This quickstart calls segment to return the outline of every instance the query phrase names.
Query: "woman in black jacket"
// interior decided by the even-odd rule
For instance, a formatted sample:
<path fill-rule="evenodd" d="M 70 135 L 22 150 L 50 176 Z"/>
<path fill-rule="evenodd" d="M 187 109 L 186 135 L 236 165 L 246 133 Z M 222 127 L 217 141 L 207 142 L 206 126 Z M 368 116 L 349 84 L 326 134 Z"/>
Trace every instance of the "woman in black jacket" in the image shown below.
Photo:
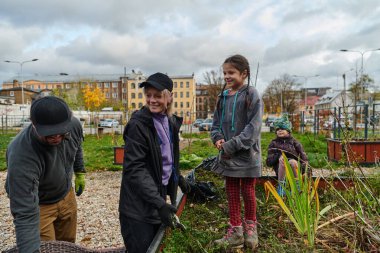
<path fill-rule="evenodd" d="M 168 77 L 160 72 L 152 75 L 144 82 L 139 85 L 143 87 L 146 100 L 146 105 L 134 113 L 124 130 L 123 137 L 125 141 L 123 171 L 119 205 L 121 232 L 128 252 L 146 252 L 161 224 L 171 226 L 173 216 L 176 211 L 175 204 L 178 184 L 184 193 L 189 192 L 189 186 L 179 171 L 179 131 L 182 123 L 182 119 L 170 113 L 172 98 L 173 81 Z M 168 194 L 172 204 L 167 203 L 166 198 Z"/>
<path fill-rule="evenodd" d="M 282 151 L 287 158 L 295 176 L 297 177 L 297 171 L 298 161 L 300 161 L 301 167 L 301 172 L 304 173 L 307 165 L 308 161 L 306 154 L 301 144 L 291 135 L 291 131 L 292 125 L 290 121 L 289 122 L 288 117 L 285 113 L 281 118 L 275 121 L 274 124 L 276 134 L 276 138 L 271 141 L 268 148 L 268 154 L 266 162 L 267 166 L 271 166 L 274 170 L 279 181 L 277 191 L 280 196 L 284 196 L 284 191 L 283 186 L 285 182 L 285 164 L 284 160 L 282 156 Z"/>

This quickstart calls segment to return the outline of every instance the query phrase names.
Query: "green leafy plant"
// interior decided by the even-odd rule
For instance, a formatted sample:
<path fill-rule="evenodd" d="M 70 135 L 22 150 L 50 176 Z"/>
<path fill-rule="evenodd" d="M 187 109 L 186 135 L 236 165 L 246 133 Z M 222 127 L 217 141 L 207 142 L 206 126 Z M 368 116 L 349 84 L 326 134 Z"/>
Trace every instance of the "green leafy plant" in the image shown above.
<path fill-rule="evenodd" d="M 264 186 L 267 194 L 267 201 L 270 193 L 272 194 L 280 206 L 295 226 L 299 234 L 307 238 L 303 241 L 310 247 L 314 247 L 316 234 L 320 217 L 336 205 L 328 205 L 320 211 L 320 203 L 317 189 L 320 178 L 318 178 L 313 182 L 312 178 L 309 177 L 307 172 L 303 175 L 298 178 L 296 178 L 285 154 L 282 154 L 285 162 L 286 180 L 286 185 L 284 186 L 285 192 L 285 198 L 283 199 L 277 192 L 273 184 L 269 181 L 265 182 Z M 300 166 L 298 163 L 297 174 L 301 175 Z"/>

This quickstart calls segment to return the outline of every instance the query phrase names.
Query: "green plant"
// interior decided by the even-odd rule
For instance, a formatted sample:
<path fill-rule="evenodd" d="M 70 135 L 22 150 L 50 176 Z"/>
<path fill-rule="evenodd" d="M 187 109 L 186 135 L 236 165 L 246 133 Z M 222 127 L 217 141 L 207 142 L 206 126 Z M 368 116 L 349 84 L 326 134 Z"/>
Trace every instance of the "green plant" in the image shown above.
<path fill-rule="evenodd" d="M 300 235 L 308 237 L 304 242 L 310 247 L 314 247 L 317 228 L 319 220 L 322 215 L 333 207 L 333 205 L 329 205 L 320 211 L 320 203 L 317 189 L 320 178 L 318 178 L 313 182 L 312 178 L 309 177 L 307 171 L 305 174 L 296 178 L 285 154 L 283 153 L 282 155 L 285 161 L 286 181 L 286 185 L 284 186 L 285 192 L 285 200 L 280 197 L 272 183 L 269 181 L 265 182 L 264 186 L 267 191 L 267 200 L 269 197 L 269 192 L 274 196 L 280 206 L 292 222 Z M 301 175 L 300 166 L 298 163 L 297 174 Z"/>

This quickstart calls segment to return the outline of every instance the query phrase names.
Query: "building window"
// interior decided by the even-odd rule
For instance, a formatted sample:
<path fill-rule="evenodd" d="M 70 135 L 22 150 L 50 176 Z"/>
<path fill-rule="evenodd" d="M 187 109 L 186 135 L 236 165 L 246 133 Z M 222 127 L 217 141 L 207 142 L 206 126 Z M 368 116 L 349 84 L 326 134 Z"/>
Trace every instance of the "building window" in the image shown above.
<path fill-rule="evenodd" d="M 136 108 L 136 104 L 134 103 L 131 104 L 132 109 L 135 109 Z"/>
<path fill-rule="evenodd" d="M 14 95 L 14 91 L 10 91 L 10 96 L 13 97 Z"/>
<path fill-rule="evenodd" d="M 180 102 L 180 108 L 183 108 L 183 102 Z"/>
<path fill-rule="evenodd" d="M 180 92 L 180 98 L 183 98 L 183 92 Z"/>
<path fill-rule="evenodd" d="M 131 93 L 131 98 L 134 99 L 135 99 L 135 93 Z"/>
<path fill-rule="evenodd" d="M 138 92 L 138 98 L 140 98 L 140 100 L 143 96 L 144 95 L 140 92 L 139 94 Z"/>
<path fill-rule="evenodd" d="M 190 86 L 189 82 L 187 80 L 186 84 L 186 88 L 189 88 Z"/>
<path fill-rule="evenodd" d="M 177 106 L 177 102 L 174 103 L 174 108 L 177 108 L 178 104 Z"/>
<path fill-rule="evenodd" d="M 110 84 L 109 82 L 105 82 L 104 85 L 105 88 L 109 88 Z"/>
<path fill-rule="evenodd" d="M 142 103 L 139 103 L 139 108 L 140 108 L 144 105 Z"/>
<path fill-rule="evenodd" d="M 183 88 L 183 82 L 180 82 L 180 88 Z"/>
<path fill-rule="evenodd" d="M 186 102 L 186 107 L 189 108 L 190 107 L 190 103 L 188 102 Z"/>
<path fill-rule="evenodd" d="M 124 93 L 126 93 L 126 88 L 123 88 L 122 91 Z"/>
<path fill-rule="evenodd" d="M 177 98 L 177 92 L 174 92 L 174 98 Z"/>
<path fill-rule="evenodd" d="M 135 89 L 136 88 L 136 84 L 135 83 L 131 83 L 131 89 Z"/>
<path fill-rule="evenodd" d="M 102 88 L 102 83 L 98 83 L 97 86 L 98 88 Z"/>
<path fill-rule="evenodd" d="M 106 95 L 106 98 L 110 98 L 110 94 L 108 92 L 104 95 Z"/>
<path fill-rule="evenodd" d="M 116 93 L 112 93 L 112 97 L 115 98 L 119 97 L 118 96 L 118 94 Z"/>
<path fill-rule="evenodd" d="M 70 89 L 70 84 L 66 83 L 68 84 L 65 84 L 65 88 L 68 89 Z"/>
<path fill-rule="evenodd" d="M 189 92 L 186 92 L 186 97 L 189 98 Z"/>
<path fill-rule="evenodd" d="M 118 86 L 118 82 L 112 82 L 112 86 L 113 88 L 117 88 Z"/>
<path fill-rule="evenodd" d="M 177 88 L 177 82 L 174 82 L 174 88 Z"/>

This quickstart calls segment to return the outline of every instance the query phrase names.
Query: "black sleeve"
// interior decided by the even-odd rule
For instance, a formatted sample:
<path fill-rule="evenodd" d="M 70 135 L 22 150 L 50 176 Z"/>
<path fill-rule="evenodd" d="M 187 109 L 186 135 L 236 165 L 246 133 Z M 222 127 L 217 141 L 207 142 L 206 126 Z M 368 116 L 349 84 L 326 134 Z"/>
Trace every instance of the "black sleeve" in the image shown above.
<path fill-rule="evenodd" d="M 134 121 L 130 121 L 125 128 L 123 136 L 125 143 L 124 149 L 123 176 L 127 180 L 125 180 L 136 193 L 139 196 L 147 202 L 158 208 L 162 207 L 165 203 L 164 199 L 161 197 L 157 186 L 149 171 L 148 161 L 152 158 L 150 156 L 149 143 L 150 141 L 146 133 L 149 129 Z"/>

